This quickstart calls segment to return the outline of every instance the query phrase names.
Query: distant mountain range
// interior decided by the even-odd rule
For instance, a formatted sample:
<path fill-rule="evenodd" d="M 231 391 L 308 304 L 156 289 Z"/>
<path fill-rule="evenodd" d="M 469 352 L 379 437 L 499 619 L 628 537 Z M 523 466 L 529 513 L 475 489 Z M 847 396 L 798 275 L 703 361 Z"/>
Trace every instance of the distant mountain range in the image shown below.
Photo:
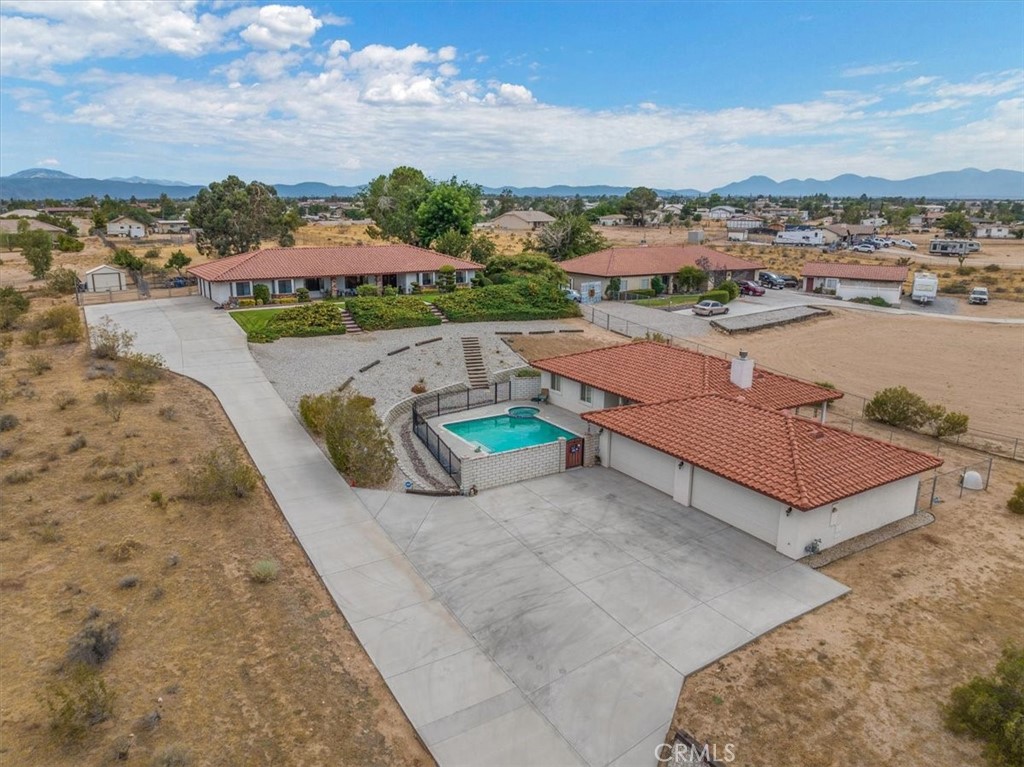
<path fill-rule="evenodd" d="M 949 171 L 899 180 L 844 174 L 829 180 L 791 179 L 779 182 L 765 176 L 755 176 L 704 192 L 694 189 L 657 189 L 661 196 L 694 197 L 714 193 L 724 196 L 750 197 L 755 196 L 796 197 L 824 194 L 834 197 L 895 197 L 941 199 L 1024 199 L 1024 172 L 1006 170 L 983 171 L 969 168 L 958 171 Z M 0 178 L 0 199 L 48 199 L 71 200 L 92 196 L 125 199 L 155 199 L 165 194 L 174 199 L 186 199 L 194 196 L 203 186 L 177 181 L 137 177 L 101 179 L 79 178 L 58 170 L 34 167 Z M 509 187 L 516 196 L 596 197 L 624 195 L 631 187 L 599 185 L 583 186 L 558 185 L 546 187 Z M 305 182 L 297 184 L 274 184 L 280 196 L 290 198 L 350 197 L 362 190 L 363 186 L 335 186 L 317 182 Z M 485 194 L 497 196 L 505 187 L 484 187 Z"/>

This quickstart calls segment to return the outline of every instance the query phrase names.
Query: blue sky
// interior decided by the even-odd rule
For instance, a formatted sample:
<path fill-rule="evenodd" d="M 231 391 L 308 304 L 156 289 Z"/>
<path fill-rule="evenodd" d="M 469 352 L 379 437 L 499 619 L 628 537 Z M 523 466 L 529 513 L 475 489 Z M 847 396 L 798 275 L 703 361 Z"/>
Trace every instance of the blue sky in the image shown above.
<path fill-rule="evenodd" d="M 600 184 L 706 189 L 755 174 L 784 178 L 827 178 L 846 172 L 897 178 L 966 167 L 1024 169 L 1024 2 L 773 3 L 769 2 L 421 2 L 395 3 L 81 2 L 2 0 L 0 15 L 0 175 L 41 165 L 88 177 L 141 176 L 204 183 L 232 174 L 280 184 L 312 180 L 357 185 L 400 164 L 411 164 L 440 179 L 454 175 L 487 185 Z"/>

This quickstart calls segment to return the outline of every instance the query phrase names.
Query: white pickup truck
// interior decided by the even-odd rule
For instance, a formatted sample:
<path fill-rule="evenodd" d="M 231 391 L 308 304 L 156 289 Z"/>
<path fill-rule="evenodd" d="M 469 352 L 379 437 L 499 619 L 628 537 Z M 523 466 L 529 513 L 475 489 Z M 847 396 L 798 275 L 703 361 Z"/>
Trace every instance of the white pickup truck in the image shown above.
<path fill-rule="evenodd" d="M 936 275 L 925 272 L 916 272 L 913 281 L 911 297 L 914 302 L 924 305 L 933 302 L 938 292 L 938 279 Z"/>
<path fill-rule="evenodd" d="M 968 304 L 983 304 L 987 305 L 989 301 L 988 289 L 985 287 L 976 287 L 971 292 L 968 298 Z"/>

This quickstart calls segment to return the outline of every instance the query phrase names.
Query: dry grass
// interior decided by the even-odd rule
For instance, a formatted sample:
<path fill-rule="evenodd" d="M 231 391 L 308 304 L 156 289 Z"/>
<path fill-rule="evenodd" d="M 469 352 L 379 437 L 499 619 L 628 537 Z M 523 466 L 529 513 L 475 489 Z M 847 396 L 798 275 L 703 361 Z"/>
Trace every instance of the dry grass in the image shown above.
<path fill-rule="evenodd" d="M 0 472 L 35 471 L 29 483 L 4 486 L 0 535 L 0 667 L 3 710 L 0 731 L 2 763 L 51 766 L 106 763 L 116 742 L 134 732 L 133 763 L 149 764 L 155 754 L 177 747 L 189 751 L 194 765 L 283 764 L 431 764 L 429 756 L 303 555 L 265 489 L 242 501 L 204 509 L 180 498 L 183 469 L 197 449 L 238 440 L 214 397 L 200 385 L 170 375 L 155 385 L 153 402 L 126 405 L 120 421 L 114 424 L 91 402 L 109 381 L 88 379 L 85 346 L 41 347 L 32 353 L 47 353 L 54 369 L 32 378 L 35 397 L 16 395 L 26 349 L 16 341 L 0 371 L 3 411 L 17 413 L 21 424 L 3 434 L 3 446 L 14 451 L 0 463 Z M 81 745 L 69 750 L 52 741 L 41 697 L 66 653 L 69 641 L 98 610 L 100 621 L 117 621 L 121 640 L 101 674 L 117 698 L 112 720 L 90 729 Z M 69 390 L 79 401 L 69 412 L 87 445 L 72 454 L 66 453 L 68 415 L 55 416 L 52 394 Z M 272 586 L 256 586 L 249 577 L 252 562 L 266 558 L 279 562 L 281 575 Z M 139 463 L 143 472 L 129 485 L 117 478 L 135 471 Z M 170 406 L 178 413 L 172 422 L 159 416 Z M 130 576 L 135 588 L 118 588 Z M 156 724 L 139 728 L 142 716 Z"/>
<path fill-rule="evenodd" d="M 585 331 L 581 333 L 564 333 L 536 335 L 507 336 L 511 348 L 529 361 L 590 350 L 624 343 L 629 340 L 614 333 L 598 328 L 582 319 L 568 320 L 568 322 Z"/>

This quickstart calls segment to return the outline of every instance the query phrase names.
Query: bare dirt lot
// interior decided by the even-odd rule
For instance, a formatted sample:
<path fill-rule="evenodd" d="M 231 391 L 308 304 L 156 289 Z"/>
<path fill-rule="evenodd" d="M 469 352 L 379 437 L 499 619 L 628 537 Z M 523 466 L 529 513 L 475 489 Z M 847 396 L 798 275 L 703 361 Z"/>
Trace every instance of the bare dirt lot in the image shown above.
<path fill-rule="evenodd" d="M 527 335 L 506 337 L 512 349 L 529 361 L 580 352 L 625 343 L 628 339 L 611 332 L 598 328 L 582 319 L 566 321 L 583 330 L 583 333 L 562 333 L 547 335 Z"/>
<path fill-rule="evenodd" d="M 930 317 L 896 316 L 850 310 L 836 310 L 832 316 L 805 323 L 743 335 L 722 335 L 706 339 L 703 343 L 734 354 L 744 348 L 762 365 L 809 380 L 831 382 L 842 390 L 870 397 L 879 389 L 903 384 L 929 401 L 969 414 L 971 428 L 1024 437 L 1024 387 L 1020 378 L 1024 365 L 1024 326 L 956 321 Z"/>
<path fill-rule="evenodd" d="M 940 707 L 953 687 L 978 674 L 990 674 L 1005 642 L 1022 640 L 1021 619 L 1024 609 L 1024 519 L 1004 509 L 1014 484 L 1024 479 L 1024 466 L 998 461 L 989 491 L 935 507 L 935 523 L 825 567 L 821 571 L 851 587 L 852 593 L 774 631 L 685 681 L 673 725 L 711 744 L 735 744 L 736 766 L 865 767 L 886 764 L 957 766 L 982 763 L 980 743 L 948 733 L 942 724 Z"/>
<path fill-rule="evenodd" d="M 0 413 L 16 416 L 18 424 L 2 431 L 0 546 L 0 763 L 14 765 L 97 765 L 111 762 L 115 743 L 134 735 L 129 762 L 147 765 L 171 746 L 189 753 L 192 765 L 432 765 L 432 760 L 297 545 L 267 491 L 227 505 L 204 507 L 179 497 L 185 465 L 215 444 L 241 445 L 215 398 L 200 385 L 170 375 L 154 385 L 152 402 L 125 405 L 117 420 L 92 400 L 112 382 L 87 376 L 90 366 L 83 344 L 25 347 L 23 332 L 2 334 L 5 353 L 0 370 Z M 89 728 L 81 743 L 68 747 L 54 741 L 44 703 L 48 685 L 59 679 L 69 641 L 92 616 L 94 621 L 117 623 L 121 640 L 100 673 L 115 698 L 112 718 Z M 250 567 L 263 558 L 279 562 L 278 579 L 261 585 L 250 580 Z M 52 302 L 36 299 L 33 311 Z"/>

